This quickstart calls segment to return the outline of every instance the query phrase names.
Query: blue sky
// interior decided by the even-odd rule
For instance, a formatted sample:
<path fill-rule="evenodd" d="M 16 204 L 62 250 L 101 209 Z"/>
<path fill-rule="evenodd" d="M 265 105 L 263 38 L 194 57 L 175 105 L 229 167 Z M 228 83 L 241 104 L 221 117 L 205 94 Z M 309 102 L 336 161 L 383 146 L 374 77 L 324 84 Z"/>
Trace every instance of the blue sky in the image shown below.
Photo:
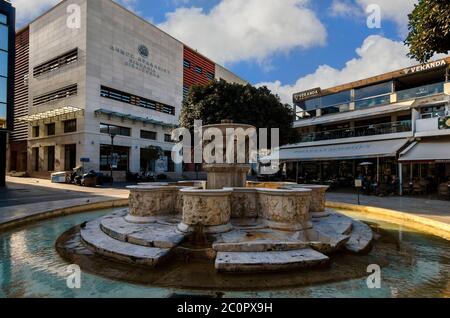
<path fill-rule="evenodd" d="M 406 57 L 407 49 L 402 43 L 407 33 L 407 15 L 412 9 L 417 0 L 221 0 L 115 0 L 143 17 L 147 19 L 185 43 L 203 53 L 255 85 L 266 85 L 284 101 L 289 103 L 294 92 L 319 86 L 324 88 L 402 68 L 417 63 Z M 12 0 L 18 10 L 19 23 L 25 23 L 39 13 L 58 2 L 58 0 Z M 369 28 L 367 22 L 372 13 L 379 13 L 381 18 L 381 28 Z M 367 7 L 374 4 L 370 9 L 366 14 Z"/>

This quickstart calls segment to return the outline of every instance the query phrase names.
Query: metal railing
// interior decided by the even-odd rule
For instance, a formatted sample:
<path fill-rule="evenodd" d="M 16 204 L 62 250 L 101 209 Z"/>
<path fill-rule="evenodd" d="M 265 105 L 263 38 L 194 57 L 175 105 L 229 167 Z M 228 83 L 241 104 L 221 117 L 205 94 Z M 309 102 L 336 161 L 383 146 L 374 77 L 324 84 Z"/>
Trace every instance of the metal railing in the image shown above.
<path fill-rule="evenodd" d="M 397 99 L 400 101 L 411 99 L 419 98 L 420 97 L 430 96 L 443 93 L 444 91 L 444 83 L 442 82 L 440 83 L 439 83 L 428 85 L 413 88 L 405 90 L 399 91 L 397 91 Z"/>
<path fill-rule="evenodd" d="M 400 133 L 412 131 L 412 123 L 411 119 L 406 121 L 402 121 L 383 124 L 378 124 L 365 126 L 361 126 L 353 128 L 349 128 L 319 132 L 307 134 L 302 135 L 300 142 L 310 142 L 328 140 L 338 139 L 359 137 L 379 135 L 387 134 Z"/>

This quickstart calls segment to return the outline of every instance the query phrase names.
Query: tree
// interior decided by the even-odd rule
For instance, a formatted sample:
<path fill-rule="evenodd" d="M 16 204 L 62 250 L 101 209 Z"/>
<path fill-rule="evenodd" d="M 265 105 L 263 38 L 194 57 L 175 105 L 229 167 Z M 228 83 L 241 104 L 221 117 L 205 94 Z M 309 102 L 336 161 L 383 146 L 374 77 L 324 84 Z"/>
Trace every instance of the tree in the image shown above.
<path fill-rule="evenodd" d="M 228 83 L 223 80 L 218 81 L 213 81 L 206 85 L 202 86 L 195 86 L 191 87 L 188 97 L 184 101 L 180 119 L 180 126 L 193 130 L 194 120 L 203 120 L 203 125 L 216 124 L 221 123 L 222 119 L 231 120 L 236 123 L 252 125 L 258 128 L 269 128 L 269 134 L 271 128 L 280 128 L 280 144 L 292 143 L 297 141 L 297 133 L 292 127 L 294 116 L 294 111 L 289 105 L 281 103 L 279 97 L 275 95 L 266 87 L 257 88 L 250 85 L 243 85 L 232 83 Z"/>
<path fill-rule="evenodd" d="M 155 146 L 149 146 L 144 149 L 141 150 L 141 166 L 145 168 L 145 172 L 148 172 L 150 169 L 149 164 L 150 162 L 158 160 L 164 153 L 161 147 Z"/>
<path fill-rule="evenodd" d="M 420 0 L 413 11 L 409 16 L 409 34 L 404 43 L 410 47 L 409 56 L 414 58 L 423 63 L 428 61 L 434 54 L 439 53 L 447 54 L 450 50 L 450 0 Z"/>

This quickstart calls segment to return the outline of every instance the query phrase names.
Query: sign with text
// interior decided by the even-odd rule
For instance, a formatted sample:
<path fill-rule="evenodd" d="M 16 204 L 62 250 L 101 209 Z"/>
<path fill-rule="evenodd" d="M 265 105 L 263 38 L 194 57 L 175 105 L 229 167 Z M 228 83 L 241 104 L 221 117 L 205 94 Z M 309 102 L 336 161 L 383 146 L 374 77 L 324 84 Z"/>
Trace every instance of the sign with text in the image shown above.
<path fill-rule="evenodd" d="M 407 69 L 402 73 L 407 74 L 411 74 L 425 71 L 433 69 L 444 66 L 447 64 L 445 60 L 440 60 L 438 61 L 430 62 L 428 63 L 416 66 Z"/>
<path fill-rule="evenodd" d="M 311 89 L 306 91 L 300 92 L 293 95 L 293 99 L 294 103 L 303 101 L 315 96 L 317 96 L 321 94 L 321 88 L 319 87 L 317 88 Z"/>

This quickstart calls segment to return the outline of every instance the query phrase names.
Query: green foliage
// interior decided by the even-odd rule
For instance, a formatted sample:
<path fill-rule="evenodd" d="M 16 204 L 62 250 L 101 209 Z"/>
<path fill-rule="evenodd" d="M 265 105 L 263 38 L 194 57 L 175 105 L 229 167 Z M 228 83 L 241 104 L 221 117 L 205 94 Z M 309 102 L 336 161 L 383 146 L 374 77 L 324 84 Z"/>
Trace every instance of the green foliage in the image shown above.
<path fill-rule="evenodd" d="M 420 0 L 413 11 L 409 16 L 409 34 L 404 43 L 410 47 L 410 52 L 409 56 L 414 58 L 421 62 L 426 62 L 437 53 L 442 53 L 447 54 L 450 50 L 450 0 Z"/>
<path fill-rule="evenodd" d="M 292 109 L 289 105 L 281 103 L 279 97 L 275 95 L 266 87 L 257 88 L 250 85 L 233 84 L 222 81 L 213 81 L 205 86 L 195 86 L 191 87 L 189 94 L 183 104 L 180 120 L 180 126 L 193 130 L 194 120 L 202 120 L 204 125 L 215 124 L 221 123 L 222 119 L 231 120 L 236 123 L 247 124 L 252 125 L 258 128 L 268 128 L 270 133 L 271 128 L 280 128 L 280 144 L 292 143 L 296 141 L 297 135 L 296 131 L 292 128 L 292 124 L 294 117 L 294 113 Z"/>

